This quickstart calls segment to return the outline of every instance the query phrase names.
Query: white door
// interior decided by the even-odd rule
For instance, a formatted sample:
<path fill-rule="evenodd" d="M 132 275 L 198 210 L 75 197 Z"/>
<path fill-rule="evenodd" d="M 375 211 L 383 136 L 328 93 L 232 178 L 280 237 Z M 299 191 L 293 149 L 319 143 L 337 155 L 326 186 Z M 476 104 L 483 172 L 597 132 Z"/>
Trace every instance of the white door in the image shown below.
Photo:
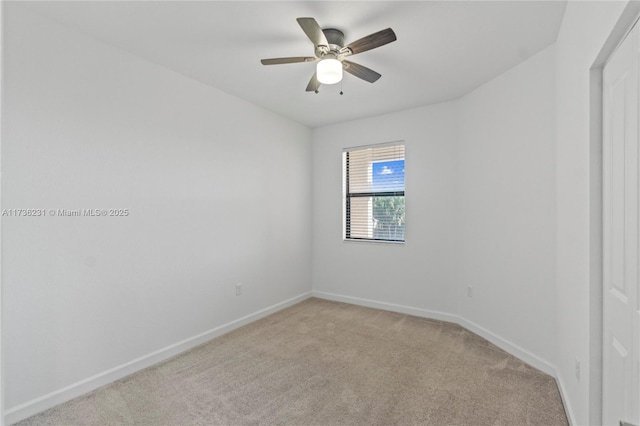
<path fill-rule="evenodd" d="M 640 426 L 640 355 L 639 268 L 640 261 L 639 240 L 639 146 L 638 129 L 639 74 L 638 70 L 640 38 L 640 25 L 636 25 L 611 57 L 603 72 L 604 131 L 603 140 L 603 176 L 604 230 L 603 265 L 604 274 L 603 315 L 603 421 L 605 425 L 618 425 L 622 422 Z"/>

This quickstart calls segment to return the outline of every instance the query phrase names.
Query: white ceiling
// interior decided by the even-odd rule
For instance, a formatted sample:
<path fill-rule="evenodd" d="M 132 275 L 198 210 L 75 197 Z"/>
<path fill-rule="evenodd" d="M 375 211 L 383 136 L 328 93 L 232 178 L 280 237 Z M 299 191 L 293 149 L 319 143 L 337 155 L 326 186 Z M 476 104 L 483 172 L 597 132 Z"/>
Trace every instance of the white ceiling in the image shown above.
<path fill-rule="evenodd" d="M 565 1 L 299 1 L 192 1 L 116 1 L 106 2 L 84 1 L 60 2 L 23 2 L 27 7 L 70 27 L 134 54 L 312 127 L 456 99 L 555 42 L 566 5 Z M 320 87 L 320 94 L 304 92 L 316 64 L 306 63 L 266 66 L 259 64 L 262 58 L 294 56 L 313 56 L 313 46 L 296 22 L 296 17 L 314 17 L 323 28 L 332 27 L 344 30 L 346 43 L 390 26 L 398 36 L 395 42 L 349 58 L 382 74 L 382 78 L 371 84 L 346 73 L 342 85 L 345 95 L 339 96 L 340 84 Z"/>

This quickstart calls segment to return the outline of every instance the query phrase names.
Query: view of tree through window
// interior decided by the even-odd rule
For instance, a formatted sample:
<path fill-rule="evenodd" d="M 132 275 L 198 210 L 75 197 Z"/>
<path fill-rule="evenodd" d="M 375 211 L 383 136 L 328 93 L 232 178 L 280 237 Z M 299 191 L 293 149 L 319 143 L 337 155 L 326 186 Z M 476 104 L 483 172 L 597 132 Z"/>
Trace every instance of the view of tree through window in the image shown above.
<path fill-rule="evenodd" d="M 399 241 L 405 241 L 405 200 L 404 196 L 405 174 L 404 145 L 396 144 L 349 150 L 345 152 L 345 239 L 357 239 Z"/>
<path fill-rule="evenodd" d="M 404 240 L 404 226 L 405 210 L 404 195 L 400 196 L 373 196 L 373 239 L 396 240 Z M 372 188 L 374 192 L 404 192 L 404 160 L 396 160 L 392 161 L 383 161 L 372 163 Z"/>
<path fill-rule="evenodd" d="M 373 197 L 373 218 L 374 222 L 373 227 L 374 239 L 395 240 L 404 240 L 404 215 L 405 205 L 403 196 L 395 197 Z"/>

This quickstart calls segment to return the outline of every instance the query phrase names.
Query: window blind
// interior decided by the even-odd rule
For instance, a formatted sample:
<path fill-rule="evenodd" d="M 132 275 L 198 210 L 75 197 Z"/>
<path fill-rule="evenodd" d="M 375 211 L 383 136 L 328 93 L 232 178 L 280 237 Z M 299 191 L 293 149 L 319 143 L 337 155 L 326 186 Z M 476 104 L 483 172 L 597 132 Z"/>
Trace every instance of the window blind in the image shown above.
<path fill-rule="evenodd" d="M 345 239 L 356 239 L 390 241 L 405 241 L 405 154 L 404 143 L 396 143 L 348 149 L 344 151 L 345 197 L 344 196 Z"/>

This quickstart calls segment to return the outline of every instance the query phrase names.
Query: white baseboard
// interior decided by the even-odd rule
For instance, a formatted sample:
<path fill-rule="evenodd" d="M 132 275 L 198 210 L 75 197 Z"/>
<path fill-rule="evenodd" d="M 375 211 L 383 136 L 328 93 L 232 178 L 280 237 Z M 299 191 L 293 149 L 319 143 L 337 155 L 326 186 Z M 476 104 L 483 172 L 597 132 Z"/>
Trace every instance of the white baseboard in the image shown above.
<path fill-rule="evenodd" d="M 459 318 L 458 324 L 491 342 L 503 350 L 545 373 L 555 378 L 556 370 L 554 366 L 548 362 L 518 345 L 513 343 L 490 331 L 464 318 L 460 317 Z"/>
<path fill-rule="evenodd" d="M 4 411 L 4 423 L 10 425 L 91 391 L 170 358 L 226 333 L 290 306 L 312 297 L 312 292 L 307 292 L 222 325 L 205 332 L 176 343 L 133 360 L 37 398 Z"/>
<path fill-rule="evenodd" d="M 314 297 L 374 308 L 422 317 L 455 323 L 463 327 L 484 338 L 510 354 L 520 359 L 547 374 L 556 377 L 556 371 L 553 365 L 528 351 L 513 343 L 460 316 L 441 312 L 372 300 L 318 291 L 312 291 Z"/>
<path fill-rule="evenodd" d="M 564 382 L 561 376 L 557 372 L 554 376 L 558 385 L 559 390 L 569 425 L 572 426 L 577 424 L 569 401 L 565 386 L 564 387 Z"/>
<path fill-rule="evenodd" d="M 439 320 L 449 322 L 458 323 L 458 317 L 450 314 L 418 308 L 366 299 L 355 297 L 341 295 L 333 293 L 317 291 L 312 291 L 312 296 L 323 299 L 351 304 L 378 309 L 395 312 L 421 317 Z"/>

